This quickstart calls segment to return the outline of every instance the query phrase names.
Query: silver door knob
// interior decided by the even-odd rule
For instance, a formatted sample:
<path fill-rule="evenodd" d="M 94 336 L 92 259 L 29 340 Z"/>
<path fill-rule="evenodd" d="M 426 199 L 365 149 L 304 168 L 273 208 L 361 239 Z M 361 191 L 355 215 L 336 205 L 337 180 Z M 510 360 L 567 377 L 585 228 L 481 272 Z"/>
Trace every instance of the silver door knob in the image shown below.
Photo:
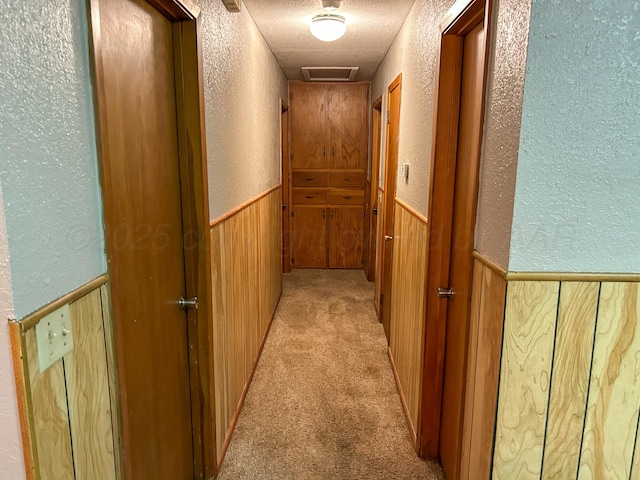
<path fill-rule="evenodd" d="M 182 297 L 178 300 L 178 306 L 180 310 L 194 309 L 198 310 L 198 298 L 199 297 L 196 296 L 186 299 Z"/>
<path fill-rule="evenodd" d="M 449 298 L 449 299 L 453 298 L 455 294 L 452 289 L 448 288 L 438 288 L 437 292 L 437 296 L 440 298 Z"/>
<path fill-rule="evenodd" d="M 389 241 L 393 239 L 393 236 L 385 235 L 384 237 L 386 241 Z"/>

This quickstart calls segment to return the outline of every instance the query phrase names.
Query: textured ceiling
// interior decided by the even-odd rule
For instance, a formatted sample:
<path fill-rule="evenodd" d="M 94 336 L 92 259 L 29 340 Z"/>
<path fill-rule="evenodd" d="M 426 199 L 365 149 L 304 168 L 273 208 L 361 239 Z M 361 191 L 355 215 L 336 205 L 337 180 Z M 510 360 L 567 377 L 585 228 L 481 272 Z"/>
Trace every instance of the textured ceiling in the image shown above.
<path fill-rule="evenodd" d="M 356 80 L 370 80 L 374 74 L 396 36 L 415 0 L 344 0 L 340 9 L 335 12 L 346 17 L 347 32 L 341 39 L 329 43 L 318 40 L 309 33 L 309 24 L 314 15 L 324 13 L 321 0 L 244 0 L 244 4 L 279 62 L 288 78 L 294 80 L 302 80 L 301 66 L 311 67 L 358 66 L 360 70 Z"/>

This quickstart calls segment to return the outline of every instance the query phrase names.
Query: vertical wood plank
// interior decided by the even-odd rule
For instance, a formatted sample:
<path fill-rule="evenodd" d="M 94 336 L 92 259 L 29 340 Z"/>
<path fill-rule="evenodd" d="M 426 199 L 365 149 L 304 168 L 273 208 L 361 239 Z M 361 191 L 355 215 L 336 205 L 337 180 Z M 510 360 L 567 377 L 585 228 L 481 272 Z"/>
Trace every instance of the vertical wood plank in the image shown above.
<path fill-rule="evenodd" d="M 480 323 L 481 305 L 483 286 L 484 267 L 482 263 L 475 259 L 473 274 L 471 301 L 469 319 L 469 330 L 468 363 L 466 376 L 467 380 L 465 398 L 465 407 L 463 428 L 460 476 L 460 480 L 470 480 L 470 459 L 472 444 L 471 445 L 472 426 L 474 415 L 476 380 L 483 381 L 483 379 L 477 379 L 478 347 L 478 342 Z"/>
<path fill-rule="evenodd" d="M 414 443 L 416 439 L 416 425 L 419 420 L 421 373 L 423 346 L 425 303 L 427 239 L 427 225 L 401 205 L 396 203 L 396 218 L 395 222 L 391 309 L 390 350 L 395 364 L 401 391 L 406 403 L 405 408 L 408 415 L 408 420 Z"/>
<path fill-rule="evenodd" d="M 41 480 L 75 479 L 71 446 L 71 441 L 63 365 L 62 361 L 58 361 L 42 373 L 39 368 L 35 327 L 26 332 L 26 343 L 30 386 L 40 474 Z"/>
<path fill-rule="evenodd" d="M 494 459 L 493 478 L 498 479 L 518 479 L 539 478 L 541 471 L 542 455 L 548 406 L 549 388 L 560 282 L 537 282 L 517 281 L 509 284 L 507 295 L 503 348 Z"/>
<path fill-rule="evenodd" d="M 469 476 L 473 479 L 488 479 L 491 475 L 491 457 L 496 421 L 496 412 L 500 367 L 500 360 L 503 332 L 506 296 L 506 282 L 504 278 L 485 265 L 482 280 L 482 289 L 479 324 L 478 329 L 478 345 L 475 389 L 473 403 L 474 410 L 471 431 L 471 446 L 469 462 Z"/>
<path fill-rule="evenodd" d="M 630 477 L 634 443 L 637 433 L 638 410 L 640 403 L 640 326 L 638 322 L 640 316 L 639 283 L 602 283 L 601 288 L 587 410 L 578 479 L 625 478 Z"/>
<path fill-rule="evenodd" d="M 71 432 L 73 443 L 73 459 L 77 478 L 97 478 L 108 480 L 116 478 L 108 376 L 100 293 L 98 289 L 70 305 L 70 310 L 74 343 L 74 348 L 63 360 L 64 364 Z"/>
<path fill-rule="evenodd" d="M 574 478 L 577 473 L 589 380 L 599 291 L 599 283 L 577 282 L 563 282 L 561 290 L 554 358 L 554 365 L 551 388 L 542 476 L 543 479 Z"/>
<path fill-rule="evenodd" d="M 113 319 L 111 307 L 111 291 L 108 283 L 100 287 L 103 329 L 104 328 L 109 388 L 109 393 L 113 439 L 116 474 L 116 478 L 120 480 L 124 478 L 124 472 L 122 448 L 121 440 L 120 407 L 118 391 L 118 382 L 117 369 L 115 357 L 115 347 L 113 333 Z"/>

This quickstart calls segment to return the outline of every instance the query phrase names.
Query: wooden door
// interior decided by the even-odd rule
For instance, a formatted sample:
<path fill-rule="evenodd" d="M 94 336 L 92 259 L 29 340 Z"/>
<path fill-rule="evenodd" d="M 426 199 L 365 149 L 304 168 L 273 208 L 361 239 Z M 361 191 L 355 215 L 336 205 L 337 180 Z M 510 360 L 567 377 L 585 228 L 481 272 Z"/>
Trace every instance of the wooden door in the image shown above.
<path fill-rule="evenodd" d="M 329 268 L 349 268 L 354 269 L 362 267 L 363 257 L 363 216 L 364 212 L 363 207 L 334 207 L 330 209 L 328 236 L 329 251 L 328 264 Z"/>
<path fill-rule="evenodd" d="M 381 96 L 374 104 L 372 117 L 373 121 L 372 144 L 371 171 L 371 178 L 369 195 L 370 207 L 369 223 L 368 228 L 369 230 L 368 257 L 364 260 L 369 262 L 368 271 L 368 280 L 377 282 L 378 273 L 376 272 L 377 242 L 377 232 L 378 216 L 380 215 L 378 201 L 378 191 L 380 158 L 381 125 L 382 115 L 381 111 L 382 99 Z"/>
<path fill-rule="evenodd" d="M 282 169 L 282 265 L 283 273 L 287 273 L 291 271 L 291 249 L 290 245 L 291 241 L 290 215 L 291 203 L 291 173 L 289 151 L 289 117 L 288 106 L 283 100 L 281 106 L 281 147 Z"/>
<path fill-rule="evenodd" d="M 328 163 L 328 167 L 334 169 L 366 169 L 368 156 L 367 147 L 367 118 L 368 84 L 344 85 L 339 85 L 328 86 L 330 109 L 329 113 L 330 151 Z"/>
<path fill-rule="evenodd" d="M 468 339 L 470 302 L 472 287 L 472 275 L 475 222 L 478 186 L 478 161 L 480 157 L 483 98 L 484 76 L 484 43 L 485 37 L 484 24 L 481 20 L 464 38 L 458 142 L 454 192 L 448 285 L 442 285 L 453 290 L 454 296 L 448 300 L 446 326 L 443 395 L 440 434 L 440 459 L 447 478 L 455 479 L 459 477 L 461 454 Z"/>
<path fill-rule="evenodd" d="M 421 416 L 418 436 L 420 456 L 440 459 L 447 478 L 460 479 L 467 357 L 475 226 L 486 78 L 488 33 L 486 27 L 491 16 L 489 0 L 466 0 L 456 4 L 445 17 L 441 27 L 440 50 L 436 91 L 432 176 L 429 212 L 429 241 L 424 348 L 421 387 Z"/>
<path fill-rule="evenodd" d="M 293 216 L 291 220 L 292 226 L 292 263 L 295 268 L 327 268 L 327 210 L 325 207 L 309 206 L 296 206 L 293 207 Z"/>
<path fill-rule="evenodd" d="M 388 103 L 389 121 L 387 126 L 384 199 L 384 217 L 383 224 L 384 240 L 381 245 L 382 251 L 382 291 L 379 309 L 384 330 L 388 341 L 390 336 L 392 281 L 393 253 L 394 243 L 393 239 L 394 231 L 395 202 L 397 171 L 399 127 L 400 105 L 402 82 L 402 77 L 400 74 L 388 88 Z"/>
<path fill-rule="evenodd" d="M 159 12 L 143 1 L 119 0 L 99 0 L 100 49 L 102 56 L 104 110 L 102 171 L 106 229 L 122 417 L 124 465 L 127 478 L 185 479 L 194 477 L 194 458 L 190 396 L 187 315 L 178 308 L 178 299 L 185 295 L 185 262 L 183 248 L 180 166 L 178 156 L 176 94 L 171 23 Z"/>
<path fill-rule="evenodd" d="M 326 168 L 327 163 L 328 133 L 327 113 L 328 97 L 328 91 L 326 87 L 312 84 L 292 83 L 290 87 L 291 143 L 291 156 L 293 168 L 300 169 Z"/>

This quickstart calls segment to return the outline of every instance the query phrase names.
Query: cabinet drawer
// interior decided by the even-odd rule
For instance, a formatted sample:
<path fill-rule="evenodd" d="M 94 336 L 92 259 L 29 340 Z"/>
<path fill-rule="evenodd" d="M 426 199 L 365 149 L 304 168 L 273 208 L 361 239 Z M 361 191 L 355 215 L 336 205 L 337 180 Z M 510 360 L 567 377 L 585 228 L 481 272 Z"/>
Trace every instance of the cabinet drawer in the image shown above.
<path fill-rule="evenodd" d="M 335 172 L 330 174 L 330 186 L 341 187 L 363 187 L 365 178 L 364 172 Z"/>
<path fill-rule="evenodd" d="M 327 204 L 327 192 L 324 190 L 298 189 L 293 189 L 293 204 Z"/>
<path fill-rule="evenodd" d="M 316 172 L 294 171 L 292 175 L 292 185 L 295 187 L 312 187 L 327 186 L 327 174 L 324 172 Z"/>
<path fill-rule="evenodd" d="M 329 203 L 337 205 L 363 205 L 364 201 L 364 192 L 360 190 L 331 190 L 329 197 Z"/>

